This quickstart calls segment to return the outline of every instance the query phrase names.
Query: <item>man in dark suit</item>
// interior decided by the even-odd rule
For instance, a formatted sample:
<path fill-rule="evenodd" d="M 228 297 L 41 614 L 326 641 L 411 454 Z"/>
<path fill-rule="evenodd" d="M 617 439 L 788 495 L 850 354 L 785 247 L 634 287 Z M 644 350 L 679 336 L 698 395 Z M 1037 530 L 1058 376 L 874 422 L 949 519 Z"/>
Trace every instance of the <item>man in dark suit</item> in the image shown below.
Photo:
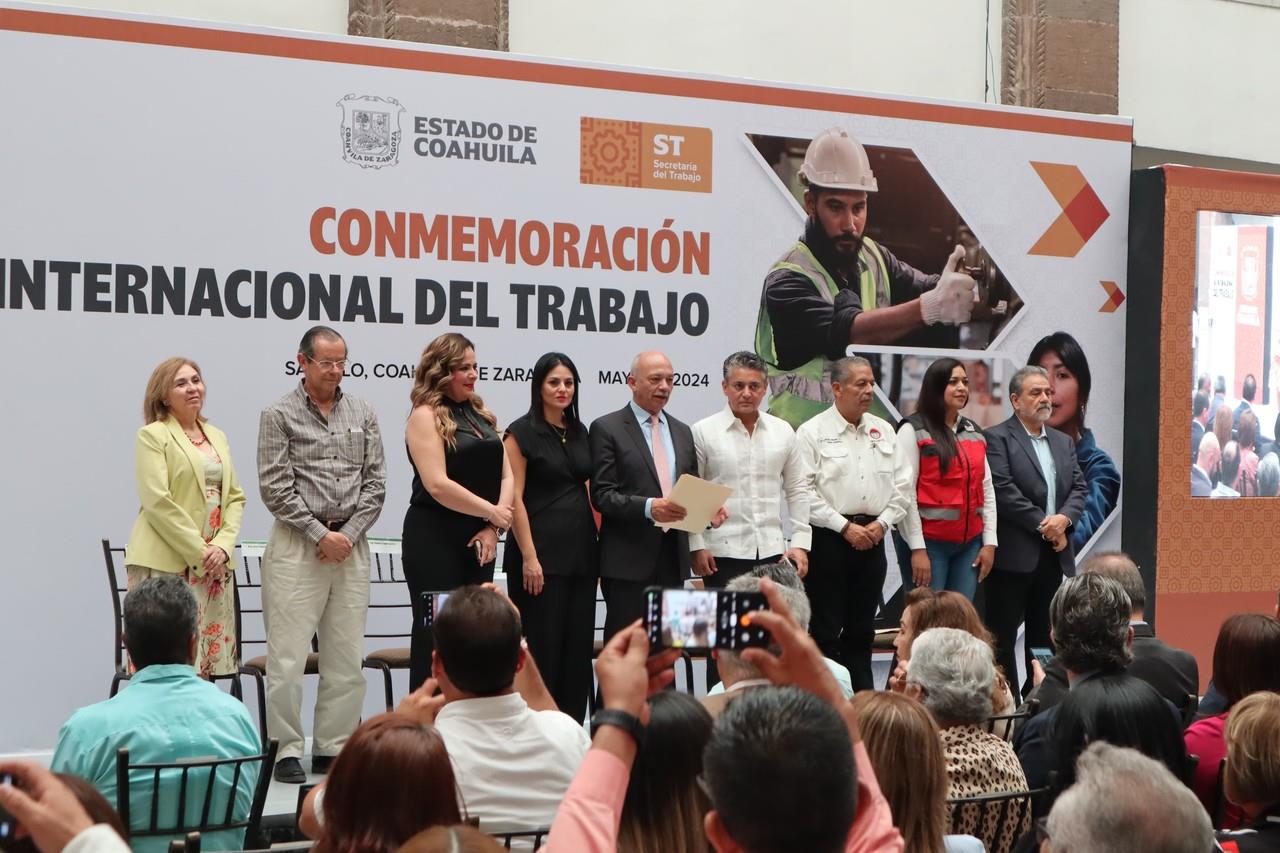
<path fill-rule="evenodd" d="M 1147 682 L 1182 712 L 1185 723 L 1193 712 L 1198 690 L 1198 663 L 1189 652 L 1169 646 L 1155 636 L 1152 626 L 1145 619 L 1146 592 L 1140 570 L 1128 555 L 1122 552 L 1103 552 L 1091 556 L 1078 568 L 1081 574 L 1095 573 L 1113 579 L 1123 587 L 1131 602 L 1130 625 L 1133 631 L 1132 660 L 1127 669 L 1128 674 Z M 1043 711 L 1059 703 L 1069 690 L 1066 669 L 1056 655 L 1045 668 L 1045 679 L 1031 695 L 1039 701 L 1039 710 Z"/>
<path fill-rule="evenodd" d="M 1073 690 L 1087 680 L 1102 676 L 1139 682 L 1127 669 L 1131 665 L 1134 630 L 1130 623 L 1131 603 L 1121 584 L 1099 572 L 1088 572 L 1068 579 L 1052 598 L 1050 609 L 1053 637 L 1058 658 L 1065 669 L 1068 683 Z M 1051 772 L 1058 764 L 1054 727 L 1061 703 L 1029 720 L 1016 731 L 1013 745 L 1024 771 L 1029 788 L 1033 790 L 1048 785 Z M 1173 725 L 1181 727 L 1177 708 L 1165 701 Z"/>
<path fill-rule="evenodd" d="M 664 532 L 657 524 L 683 520 L 686 510 L 665 497 L 682 473 L 697 474 L 697 462 L 691 428 L 664 411 L 673 387 L 674 375 L 670 361 L 661 352 L 646 352 L 635 358 L 627 379 L 634 399 L 621 409 L 594 420 L 589 431 L 594 473 L 591 482 L 591 499 L 601 515 L 600 544 L 601 585 L 607 608 L 604 630 L 605 639 L 644 615 L 644 589 L 649 586 L 679 587 L 690 574 L 690 553 L 687 533 L 674 530 Z"/>
<path fill-rule="evenodd" d="M 1198 455 L 1200 442 L 1206 430 L 1207 421 L 1209 412 L 1209 398 L 1205 393 L 1197 391 L 1193 398 L 1193 418 L 1191 426 L 1191 458 L 1193 465 Z"/>
<path fill-rule="evenodd" d="M 1014 416 L 986 431 L 988 461 L 997 502 L 998 542 L 994 567 L 986 582 L 986 621 L 997 640 L 999 661 L 1011 686 L 1018 683 L 1015 650 L 1018 628 L 1025 620 L 1025 681 L 1023 695 L 1031 690 L 1031 647 L 1049 647 L 1048 606 L 1063 577 L 1075 575 L 1074 554 L 1067 532 L 1083 513 L 1087 489 L 1070 436 L 1046 425 L 1052 410 L 1052 391 L 1046 370 L 1030 365 L 1015 372 L 1008 385 Z"/>
<path fill-rule="evenodd" d="M 1256 395 L 1257 387 L 1257 382 L 1255 377 L 1251 374 L 1247 374 L 1242 382 L 1241 400 L 1233 412 L 1233 430 L 1238 430 L 1241 415 L 1246 411 L 1251 410 L 1253 400 Z"/>
<path fill-rule="evenodd" d="M 1213 479 L 1218 473 L 1220 463 L 1221 451 L 1217 437 L 1213 432 L 1207 432 L 1202 436 L 1196 461 L 1191 468 L 1190 482 L 1191 488 L 1191 497 L 1210 497 L 1214 484 Z"/>

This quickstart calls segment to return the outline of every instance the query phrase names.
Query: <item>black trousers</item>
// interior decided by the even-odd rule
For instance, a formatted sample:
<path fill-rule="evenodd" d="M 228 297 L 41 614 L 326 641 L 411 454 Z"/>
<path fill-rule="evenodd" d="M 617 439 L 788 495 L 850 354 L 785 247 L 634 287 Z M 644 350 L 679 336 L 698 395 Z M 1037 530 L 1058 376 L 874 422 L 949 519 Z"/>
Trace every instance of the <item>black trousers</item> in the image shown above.
<path fill-rule="evenodd" d="M 1007 682 L 1011 685 L 1022 684 L 1021 692 L 1024 697 L 1031 689 L 1031 647 L 1050 647 L 1049 605 L 1062 580 L 1059 557 L 1050 544 L 1044 543 L 1033 573 L 1023 573 L 995 570 L 989 574 L 984 584 L 986 596 L 986 624 L 996 637 L 999 666 L 1003 668 Z M 1019 681 L 1015 651 L 1018 628 L 1025 622 L 1023 681 Z"/>
<path fill-rule="evenodd" d="M 837 661 L 849 669 L 855 691 L 873 688 L 871 668 L 871 653 L 874 636 L 874 621 L 887 572 L 887 563 L 883 545 L 864 551 L 856 550 L 838 533 L 814 527 L 809 569 L 804 581 L 812 612 L 810 632 L 825 656 Z"/>
<path fill-rule="evenodd" d="M 676 549 L 677 541 L 676 532 L 664 533 L 653 571 L 649 577 L 641 579 L 629 579 L 602 577 L 600 583 L 606 606 L 606 616 L 602 636 L 606 642 L 616 633 L 644 615 L 644 590 L 649 587 L 678 588 L 683 586 Z"/>
<path fill-rule="evenodd" d="M 714 574 L 702 578 L 705 589 L 722 589 L 733 579 L 748 573 L 758 565 L 776 563 L 781 560 L 782 554 L 752 559 L 730 558 L 715 558 L 717 570 Z M 721 680 L 714 658 L 708 657 L 706 663 L 706 686 L 708 690 Z"/>
<path fill-rule="evenodd" d="M 482 565 L 478 564 L 475 551 L 465 543 L 484 525 L 483 520 L 475 519 L 475 530 L 463 529 L 444 523 L 428 509 L 411 505 L 406 515 L 402 536 L 402 565 L 413 608 L 413 621 L 411 638 L 409 691 L 416 690 L 431 674 L 431 662 L 434 645 L 430 627 L 423 625 L 421 606 L 421 592 L 449 591 L 461 586 L 493 582 L 495 561 Z"/>
<path fill-rule="evenodd" d="M 523 630 L 531 653 L 546 685 L 560 710 L 581 722 L 585 719 L 587 704 L 593 683 L 592 658 L 597 582 L 592 575 L 563 576 L 545 575 L 542 592 L 536 596 L 528 594 L 516 577 L 509 578 L 508 590 L 510 597 L 520 611 Z"/>

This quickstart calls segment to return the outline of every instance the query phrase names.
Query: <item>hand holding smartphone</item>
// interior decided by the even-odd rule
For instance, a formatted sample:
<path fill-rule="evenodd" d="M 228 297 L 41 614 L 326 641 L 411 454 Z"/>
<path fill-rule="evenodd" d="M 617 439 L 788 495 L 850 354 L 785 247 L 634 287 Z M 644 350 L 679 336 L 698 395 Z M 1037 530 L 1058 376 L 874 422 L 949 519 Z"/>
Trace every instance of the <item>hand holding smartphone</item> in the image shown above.
<path fill-rule="evenodd" d="M 690 652 L 705 653 L 714 648 L 731 649 L 769 646 L 770 638 L 767 630 L 751 624 L 750 613 L 768 608 L 768 602 L 760 592 L 734 592 L 717 589 L 666 589 L 651 587 L 646 590 L 645 627 L 652 648 L 674 648 Z"/>
<path fill-rule="evenodd" d="M 1030 651 L 1034 659 L 1040 663 L 1042 668 L 1046 668 L 1053 656 L 1053 652 L 1050 648 L 1044 647 L 1031 647 Z"/>
<path fill-rule="evenodd" d="M 0 806 L 0 849 L 7 849 L 7 843 L 11 841 L 14 837 L 16 826 L 16 822 L 12 816 L 7 810 Z M 10 774 L 0 774 L 0 785 L 14 785 L 14 777 Z"/>

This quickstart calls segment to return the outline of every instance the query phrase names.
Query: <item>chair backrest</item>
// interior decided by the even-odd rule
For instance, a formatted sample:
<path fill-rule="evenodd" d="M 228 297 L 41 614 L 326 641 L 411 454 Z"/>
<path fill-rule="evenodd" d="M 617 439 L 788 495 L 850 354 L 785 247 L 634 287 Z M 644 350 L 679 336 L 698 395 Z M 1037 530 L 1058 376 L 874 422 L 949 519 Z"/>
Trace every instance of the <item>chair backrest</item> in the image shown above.
<path fill-rule="evenodd" d="M 1198 709 L 1200 701 L 1199 695 L 1195 693 L 1187 693 L 1179 710 L 1183 729 L 1186 729 L 1195 719 Z"/>
<path fill-rule="evenodd" d="M 124 596 L 127 592 L 127 575 L 124 565 L 125 547 L 113 546 L 107 538 L 101 540 L 111 594 L 114 617 L 115 636 L 114 649 L 115 667 L 118 674 L 127 672 L 125 657 L 122 604 Z"/>
<path fill-rule="evenodd" d="M 504 849 L 533 850 L 540 850 L 550 831 L 549 827 L 533 829 L 515 829 L 507 831 L 501 831 L 490 829 L 485 830 L 487 834 L 503 845 Z"/>
<path fill-rule="evenodd" d="M 1225 793 L 1225 769 L 1227 760 L 1224 756 L 1220 761 L 1217 770 L 1213 798 L 1213 808 L 1210 815 L 1214 829 L 1222 829 L 1225 820 L 1227 805 L 1227 799 Z"/>
<path fill-rule="evenodd" d="M 265 753 L 235 758 L 181 760 L 169 763 L 148 763 L 130 764 L 128 748 L 117 750 L 117 794 L 119 814 L 131 838 L 185 835 L 191 832 L 206 833 L 246 829 L 245 847 L 255 846 L 279 742 L 272 738 Z M 247 769 L 257 764 L 257 776 L 248 810 L 237 810 L 237 795 L 249 780 Z M 136 825 L 133 820 L 133 799 L 140 793 L 149 797 L 146 820 Z"/>
<path fill-rule="evenodd" d="M 402 570 L 398 565 L 398 555 L 388 548 L 374 548 L 371 542 L 370 555 L 370 602 L 365 637 L 369 639 L 411 639 L 414 607 Z"/>
<path fill-rule="evenodd" d="M 996 734 L 1008 742 L 1012 742 L 1016 729 L 1036 714 L 1039 709 L 1039 699 L 1027 699 L 1014 713 L 993 715 L 987 718 L 984 729 L 989 733 Z"/>
<path fill-rule="evenodd" d="M 951 799 L 947 801 L 950 818 L 949 834 L 969 834 L 977 837 L 983 841 L 990 853 L 998 853 L 1009 850 L 1022 834 L 1031 827 L 1033 799 L 1043 793 L 1044 788 L 1031 791 L 1020 791 Z"/>

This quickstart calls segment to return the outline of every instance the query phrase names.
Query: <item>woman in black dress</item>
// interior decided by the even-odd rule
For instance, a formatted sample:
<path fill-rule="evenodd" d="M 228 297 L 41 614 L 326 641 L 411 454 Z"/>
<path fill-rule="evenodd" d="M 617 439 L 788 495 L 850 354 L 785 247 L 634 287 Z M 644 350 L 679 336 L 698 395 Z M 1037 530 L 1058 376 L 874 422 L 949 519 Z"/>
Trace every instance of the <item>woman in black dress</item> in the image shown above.
<path fill-rule="evenodd" d="M 507 540 L 504 563 L 510 597 L 519 609 L 528 646 L 546 684 L 561 711 L 582 721 L 592 686 L 591 664 L 598 571 L 596 529 L 586 488 L 592 469 L 587 431 L 579 417 L 578 397 L 579 373 L 571 360 L 562 353 L 548 353 L 540 358 L 533 369 L 530 410 L 510 425 L 503 441 L 515 482 L 513 528 Z"/>
<path fill-rule="evenodd" d="M 474 392 L 477 370 L 474 344 L 459 333 L 446 333 L 433 340 L 422 353 L 411 394 L 412 409 L 406 428 L 406 442 L 414 473 L 411 498 L 402 533 L 403 566 L 414 609 L 410 670 L 410 690 L 416 689 L 430 675 L 432 644 L 430 628 L 423 626 L 420 614 L 422 592 L 447 591 L 463 585 L 490 582 L 493 578 L 498 535 L 511 525 L 513 479 L 493 415 Z"/>

